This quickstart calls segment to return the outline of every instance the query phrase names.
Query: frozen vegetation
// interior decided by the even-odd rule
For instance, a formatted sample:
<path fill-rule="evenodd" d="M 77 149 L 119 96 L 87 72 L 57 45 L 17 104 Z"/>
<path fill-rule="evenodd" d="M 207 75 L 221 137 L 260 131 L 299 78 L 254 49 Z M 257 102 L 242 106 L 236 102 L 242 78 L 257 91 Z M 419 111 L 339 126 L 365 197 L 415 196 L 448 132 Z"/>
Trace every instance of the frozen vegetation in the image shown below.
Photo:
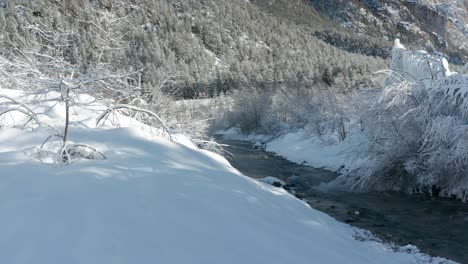
<path fill-rule="evenodd" d="M 269 91 L 248 96 L 242 92 L 237 96 L 231 111 L 226 116 L 229 124 L 234 124 L 240 134 L 254 133 L 251 137 L 239 136 L 267 142 L 266 149 L 277 153 L 295 162 L 339 171 L 342 175 L 332 184 L 344 185 L 356 191 L 382 190 L 394 190 L 412 193 L 417 192 L 458 198 L 464 200 L 468 200 L 468 164 L 466 135 L 468 76 L 450 71 L 447 61 L 439 55 L 432 55 L 424 51 L 412 51 L 405 48 L 397 39 L 392 52 L 392 61 L 389 69 L 376 72 L 376 78 L 380 78 L 384 88 L 364 89 L 352 93 L 342 94 L 330 91 L 331 88 L 324 87 L 320 90 L 303 88 Z M 236 138 L 234 129 L 222 133 Z M 253 136 L 259 134 L 264 136 Z"/>
<path fill-rule="evenodd" d="M 386 86 L 370 109 L 369 113 L 362 118 L 367 139 L 357 150 L 357 156 L 365 159 L 365 163 L 360 163 L 356 166 L 350 163 L 347 170 L 340 179 L 347 185 L 359 190 L 375 189 L 380 190 L 394 189 L 410 192 L 425 192 L 435 195 L 454 197 L 466 200 L 468 196 L 467 158 L 465 149 L 468 143 L 465 138 L 466 131 L 466 99 L 468 88 L 468 76 L 450 72 L 445 59 L 420 51 L 413 52 L 407 50 L 396 41 L 391 68 L 385 81 Z"/>

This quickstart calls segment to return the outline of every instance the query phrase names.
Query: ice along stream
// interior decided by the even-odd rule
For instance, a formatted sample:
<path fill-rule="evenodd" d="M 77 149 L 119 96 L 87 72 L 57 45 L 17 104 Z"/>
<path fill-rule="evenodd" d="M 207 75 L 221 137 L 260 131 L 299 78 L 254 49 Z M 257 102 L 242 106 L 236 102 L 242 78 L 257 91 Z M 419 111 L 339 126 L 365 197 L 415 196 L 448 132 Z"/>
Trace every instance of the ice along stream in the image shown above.
<path fill-rule="evenodd" d="M 363 194 L 335 191 L 321 191 L 314 187 L 333 180 L 337 175 L 330 171 L 299 165 L 288 161 L 271 153 L 253 147 L 252 143 L 243 141 L 218 139 L 218 143 L 225 144 L 224 148 L 233 154 L 229 159 L 231 164 L 245 175 L 254 178 L 263 178 L 267 176 L 272 176 L 293 184 L 298 197 L 305 199 L 311 207 L 324 212 L 339 220 L 361 228 L 369 230 L 382 239 L 401 245 L 411 244 L 417 246 L 421 251 L 430 255 L 441 256 L 463 263 L 468 263 L 468 205 L 459 201 L 448 199 L 430 197 L 423 195 L 408 195 L 394 192 L 372 193 Z"/>

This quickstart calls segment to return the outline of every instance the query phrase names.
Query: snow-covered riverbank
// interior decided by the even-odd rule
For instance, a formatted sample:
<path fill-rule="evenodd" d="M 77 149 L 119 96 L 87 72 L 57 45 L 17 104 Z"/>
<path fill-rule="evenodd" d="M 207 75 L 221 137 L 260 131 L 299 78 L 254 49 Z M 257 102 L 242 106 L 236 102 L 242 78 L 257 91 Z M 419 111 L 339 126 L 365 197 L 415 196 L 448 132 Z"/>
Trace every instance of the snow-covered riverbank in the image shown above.
<path fill-rule="evenodd" d="M 73 109 L 70 140 L 82 144 L 88 144 L 98 149 L 106 156 L 107 160 L 76 160 L 68 165 L 55 166 L 39 162 L 34 154 L 50 131 L 46 127 L 28 131 L 10 127 L 11 121 L 21 119 L 21 114 L 2 119 L 0 131 L 0 234 L 0 263 L 254 263 L 429 263 L 433 261 L 442 261 L 416 252 L 411 248 L 397 252 L 385 245 L 374 241 L 359 241 L 355 239 L 356 230 L 312 208 L 283 190 L 244 176 L 220 156 L 195 147 L 187 137 L 175 134 L 173 142 L 154 134 L 151 129 L 136 121 L 129 120 L 124 127 L 114 127 L 109 124 L 99 128 L 94 127 L 96 111 L 104 108 L 98 104 L 92 104 L 85 109 L 77 106 Z M 61 104 L 56 104 L 39 117 L 60 124 L 63 120 Z M 26 100 L 20 92 L 1 90 L 2 94 L 7 94 L 19 100 Z"/>
<path fill-rule="evenodd" d="M 230 129 L 225 131 L 217 131 L 217 134 L 221 135 L 226 139 L 251 141 L 254 143 L 258 142 L 257 145 L 262 145 L 267 151 L 272 152 L 290 161 L 318 168 L 323 168 L 334 171 L 340 169 L 346 162 L 350 153 L 362 140 L 358 134 L 352 135 L 343 142 L 333 141 L 328 141 L 315 137 L 309 132 L 302 130 L 292 132 L 284 134 L 278 137 L 274 137 L 254 134 L 250 135 L 241 135 L 237 129 Z"/>

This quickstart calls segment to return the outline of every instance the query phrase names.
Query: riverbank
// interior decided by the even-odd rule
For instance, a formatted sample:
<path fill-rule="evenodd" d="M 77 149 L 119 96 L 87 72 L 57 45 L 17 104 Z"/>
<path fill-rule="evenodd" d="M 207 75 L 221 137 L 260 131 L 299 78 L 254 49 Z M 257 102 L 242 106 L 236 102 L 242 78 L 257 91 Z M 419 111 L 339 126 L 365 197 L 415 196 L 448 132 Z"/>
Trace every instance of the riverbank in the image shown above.
<path fill-rule="evenodd" d="M 356 133 L 347 138 L 345 141 L 341 142 L 331 136 L 327 140 L 315 137 L 305 130 L 301 130 L 287 133 L 277 137 L 259 134 L 242 135 L 235 127 L 224 131 L 217 131 L 216 134 L 227 140 L 236 140 L 251 141 L 262 147 L 268 152 L 272 152 L 292 162 L 318 168 L 322 168 L 333 171 L 340 170 L 346 163 L 348 154 L 358 145 L 363 141 L 360 135 Z"/>
<path fill-rule="evenodd" d="M 468 223 L 465 219 L 468 215 L 468 205 L 454 200 L 428 197 L 423 195 L 408 195 L 394 192 L 376 193 L 357 193 L 341 192 L 337 190 L 325 190 L 319 185 L 332 181 L 338 175 L 328 170 L 299 165 L 282 158 L 272 153 L 253 147 L 255 140 L 265 140 L 269 138 L 263 137 L 248 138 L 244 137 L 244 141 L 219 139 L 220 143 L 224 144 L 226 150 L 233 154 L 230 163 L 244 174 L 257 179 L 269 176 L 278 178 L 293 186 L 295 192 L 313 208 L 324 212 L 338 220 L 370 231 L 383 241 L 395 243 L 398 247 L 405 246 L 409 244 L 417 246 L 422 252 L 435 256 L 442 256 L 468 264 Z"/>

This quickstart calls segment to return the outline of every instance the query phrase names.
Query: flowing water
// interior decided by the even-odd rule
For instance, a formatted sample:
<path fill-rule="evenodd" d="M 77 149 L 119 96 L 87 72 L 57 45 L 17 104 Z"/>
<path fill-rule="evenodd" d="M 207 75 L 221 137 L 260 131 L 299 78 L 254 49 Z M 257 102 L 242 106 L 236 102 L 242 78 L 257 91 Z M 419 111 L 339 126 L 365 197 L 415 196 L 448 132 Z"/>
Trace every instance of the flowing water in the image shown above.
<path fill-rule="evenodd" d="M 361 194 L 332 190 L 325 191 L 317 186 L 331 181 L 337 177 L 335 173 L 325 170 L 295 164 L 266 151 L 254 148 L 251 142 L 219 139 L 218 142 L 225 145 L 224 149 L 233 154 L 229 159 L 232 165 L 247 176 L 254 178 L 263 178 L 267 176 L 273 176 L 294 185 L 293 189 L 298 197 L 305 199 L 311 207 L 324 212 L 339 220 L 361 228 L 369 230 L 385 241 L 391 241 L 399 245 L 411 244 L 417 246 L 421 251 L 430 255 L 445 257 L 461 263 L 468 263 L 468 205 L 459 201 L 449 199 L 429 197 L 424 195 L 408 195 L 394 192 L 372 193 L 365 193 Z"/>

